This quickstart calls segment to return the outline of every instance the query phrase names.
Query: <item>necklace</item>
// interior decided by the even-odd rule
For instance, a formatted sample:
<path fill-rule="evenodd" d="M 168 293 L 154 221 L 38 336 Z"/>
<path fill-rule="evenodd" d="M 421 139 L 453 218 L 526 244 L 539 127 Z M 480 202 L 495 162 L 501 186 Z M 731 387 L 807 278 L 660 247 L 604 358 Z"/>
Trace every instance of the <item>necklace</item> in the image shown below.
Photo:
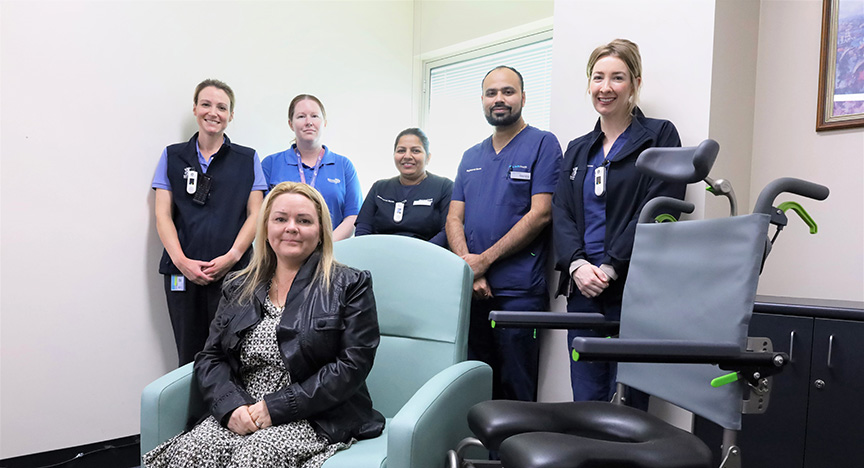
<path fill-rule="evenodd" d="M 274 288 L 276 301 L 273 301 L 275 306 L 278 308 L 276 309 L 284 310 L 285 305 L 284 301 L 281 307 L 278 303 L 279 297 L 278 283 L 274 277 L 272 281 L 273 286 Z"/>

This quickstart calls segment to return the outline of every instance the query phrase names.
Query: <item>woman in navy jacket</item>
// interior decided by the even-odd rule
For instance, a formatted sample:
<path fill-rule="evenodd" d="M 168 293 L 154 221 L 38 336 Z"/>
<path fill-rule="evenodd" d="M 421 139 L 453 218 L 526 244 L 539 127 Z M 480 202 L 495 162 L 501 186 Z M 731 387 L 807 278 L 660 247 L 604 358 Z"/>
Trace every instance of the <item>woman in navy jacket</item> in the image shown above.
<path fill-rule="evenodd" d="M 557 256 L 556 268 L 562 272 L 558 292 L 568 296 L 568 312 L 602 313 L 610 320 L 619 320 L 623 289 L 632 250 L 637 219 L 645 202 L 657 196 L 684 197 L 685 185 L 667 183 L 640 174 L 635 167 L 635 160 L 645 148 L 681 146 L 676 128 L 670 121 L 646 118 L 636 106 L 641 79 L 641 60 L 637 45 L 629 40 L 617 39 L 594 50 L 589 59 L 587 71 L 592 102 L 600 117 L 593 131 L 570 142 L 564 157 L 563 170 L 553 198 L 554 243 Z M 613 394 L 617 366 L 613 363 L 599 363 L 571 362 L 571 383 L 575 400 L 609 400 Z M 569 330 L 568 345 L 575 336 L 600 336 L 591 330 Z M 647 400 L 633 402 L 638 406 L 647 406 Z"/>
<path fill-rule="evenodd" d="M 429 141 L 424 132 L 418 128 L 408 128 L 398 134 L 394 146 L 394 162 L 400 174 L 396 177 L 377 181 L 370 190 L 363 204 L 356 222 L 356 236 L 372 234 L 392 234 L 419 238 L 447 248 L 447 241 L 444 226 L 448 212 L 453 183 L 450 179 L 429 173 L 426 168 L 430 158 Z"/>

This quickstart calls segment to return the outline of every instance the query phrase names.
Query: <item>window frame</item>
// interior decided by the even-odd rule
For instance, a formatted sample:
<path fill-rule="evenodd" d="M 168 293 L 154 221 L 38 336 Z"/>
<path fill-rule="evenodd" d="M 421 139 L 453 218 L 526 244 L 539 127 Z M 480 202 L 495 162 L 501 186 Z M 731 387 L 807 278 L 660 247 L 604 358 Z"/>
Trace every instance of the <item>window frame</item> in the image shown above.
<path fill-rule="evenodd" d="M 553 39 L 553 30 L 551 24 L 541 29 L 486 43 L 478 46 L 466 47 L 465 49 L 438 55 L 432 55 L 422 60 L 421 103 L 421 110 L 419 118 L 420 128 L 427 128 L 429 123 L 429 114 L 431 103 L 430 83 L 432 70 L 439 67 L 451 65 L 518 48 Z"/>

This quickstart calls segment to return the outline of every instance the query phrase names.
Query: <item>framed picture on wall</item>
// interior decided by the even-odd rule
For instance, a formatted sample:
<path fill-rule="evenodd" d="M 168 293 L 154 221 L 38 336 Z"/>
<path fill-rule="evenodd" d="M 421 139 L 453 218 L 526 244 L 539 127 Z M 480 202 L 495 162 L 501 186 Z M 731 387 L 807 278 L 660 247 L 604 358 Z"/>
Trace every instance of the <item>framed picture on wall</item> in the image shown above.
<path fill-rule="evenodd" d="M 816 131 L 859 127 L 864 127 L 864 0 L 823 0 L 823 22 L 820 61 L 819 92 Z"/>

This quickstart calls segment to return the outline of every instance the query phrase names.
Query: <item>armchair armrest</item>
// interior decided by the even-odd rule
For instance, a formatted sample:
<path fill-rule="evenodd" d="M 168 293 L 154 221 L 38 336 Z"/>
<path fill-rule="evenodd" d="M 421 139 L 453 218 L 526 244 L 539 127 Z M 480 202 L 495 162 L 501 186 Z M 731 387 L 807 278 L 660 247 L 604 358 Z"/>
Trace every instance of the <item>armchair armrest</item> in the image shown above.
<path fill-rule="evenodd" d="M 467 420 L 467 412 L 474 404 L 491 399 L 492 393 L 492 372 L 490 367 L 484 363 L 476 361 L 465 361 L 446 368 L 424 384 L 393 418 L 388 429 L 388 446 L 387 465 L 395 467 L 429 468 L 443 466 L 447 451 L 456 446 L 462 439 L 471 435 Z"/>
<path fill-rule="evenodd" d="M 612 334 L 617 334 L 619 326 L 619 321 L 607 321 L 603 315 L 598 313 L 568 313 L 525 311 L 491 311 L 489 317 L 495 326 L 522 328 L 565 329 L 600 329 Z"/>
<path fill-rule="evenodd" d="M 159 378 L 151 383 L 142 391 L 141 402 L 141 431 L 140 446 L 142 455 L 151 450 L 163 442 L 185 430 L 190 424 L 194 424 L 206 411 L 193 372 L 193 364 L 189 363 Z"/>

